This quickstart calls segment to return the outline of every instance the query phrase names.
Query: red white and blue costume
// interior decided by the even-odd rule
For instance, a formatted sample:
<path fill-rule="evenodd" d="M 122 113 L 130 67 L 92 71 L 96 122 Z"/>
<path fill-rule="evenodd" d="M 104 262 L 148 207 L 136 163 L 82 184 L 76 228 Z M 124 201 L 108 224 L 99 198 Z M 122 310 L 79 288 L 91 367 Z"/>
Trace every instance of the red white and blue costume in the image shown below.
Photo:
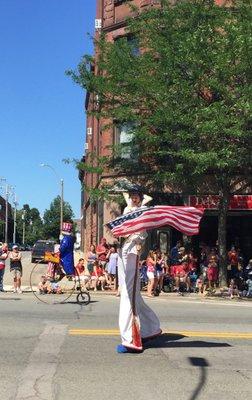
<path fill-rule="evenodd" d="M 160 323 L 158 318 L 154 312 L 144 302 L 140 292 L 139 268 L 138 265 L 139 263 L 140 247 L 142 247 L 147 236 L 147 232 L 138 232 L 127 237 L 119 253 L 118 268 L 120 295 L 119 327 L 121 336 L 122 344 L 117 347 L 117 351 L 121 353 L 128 352 L 141 352 L 143 348 L 142 342 L 147 339 L 152 338 L 161 334 Z M 144 195 L 141 203 L 136 207 L 132 206 L 130 196 L 124 192 L 124 196 L 127 203 L 124 214 L 142 207 L 151 200 L 151 197 Z"/>
<path fill-rule="evenodd" d="M 60 255 L 60 261 L 66 275 L 74 275 L 74 239 L 72 235 L 71 234 L 72 228 L 72 224 L 70 223 L 63 223 L 62 233 L 63 237 L 60 242 L 60 249 L 59 247 Z"/>

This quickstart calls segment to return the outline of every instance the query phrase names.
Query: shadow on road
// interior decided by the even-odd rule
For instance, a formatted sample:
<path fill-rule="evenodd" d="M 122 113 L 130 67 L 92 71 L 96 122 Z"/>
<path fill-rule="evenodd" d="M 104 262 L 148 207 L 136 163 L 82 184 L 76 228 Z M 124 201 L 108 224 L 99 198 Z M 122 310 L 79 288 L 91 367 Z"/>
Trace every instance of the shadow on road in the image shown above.
<path fill-rule="evenodd" d="M 226 343 L 221 343 L 205 341 L 200 340 L 180 341 L 180 340 L 184 338 L 189 338 L 185 335 L 165 333 L 160 336 L 154 340 L 146 344 L 145 348 L 185 348 L 196 347 L 200 348 L 219 347 L 232 347 L 230 344 Z"/>
<path fill-rule="evenodd" d="M 85 304 L 81 303 L 81 304 L 76 301 L 69 301 L 71 300 L 59 303 L 55 303 L 54 305 L 61 305 L 72 304 L 85 306 Z M 97 303 L 99 302 L 96 300 L 91 300 L 88 305 L 90 304 Z"/>
<path fill-rule="evenodd" d="M 209 365 L 209 364 L 205 358 L 197 357 L 189 357 L 190 364 L 195 367 L 198 367 L 200 370 L 200 375 L 199 382 L 197 386 L 189 399 L 190 400 L 195 400 L 199 395 L 206 382 L 207 374 L 206 366 L 207 368 Z"/>

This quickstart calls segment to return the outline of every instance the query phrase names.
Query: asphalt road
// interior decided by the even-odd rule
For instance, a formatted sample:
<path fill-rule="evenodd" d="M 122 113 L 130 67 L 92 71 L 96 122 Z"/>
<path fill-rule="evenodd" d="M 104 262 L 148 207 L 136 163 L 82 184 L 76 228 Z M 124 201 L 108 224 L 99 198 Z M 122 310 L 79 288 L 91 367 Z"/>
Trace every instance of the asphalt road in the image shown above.
<path fill-rule="evenodd" d="M 0 358 L 0 400 L 72 400 L 83 398 L 92 400 L 99 399 L 127 399 L 149 400 L 156 399 L 175 400 L 211 399 L 230 400 L 239 398 L 252 399 L 252 303 L 217 300 L 199 300 L 194 297 L 172 297 L 164 296 L 146 300 L 159 315 L 164 335 L 147 346 L 142 354 L 118 355 L 115 349 L 120 340 L 117 329 L 119 299 L 113 296 L 100 294 L 92 295 L 92 302 L 87 306 L 80 306 L 72 302 L 56 305 L 45 305 L 35 299 L 32 293 L 17 294 L 3 293 L 0 297 L 0 341 L 1 345 Z"/>

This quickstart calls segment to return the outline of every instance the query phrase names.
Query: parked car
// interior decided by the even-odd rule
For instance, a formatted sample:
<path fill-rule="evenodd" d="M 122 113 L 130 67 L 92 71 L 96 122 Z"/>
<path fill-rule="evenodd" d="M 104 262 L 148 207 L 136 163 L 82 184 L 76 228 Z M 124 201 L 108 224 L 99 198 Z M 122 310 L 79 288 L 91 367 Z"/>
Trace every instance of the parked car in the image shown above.
<path fill-rule="evenodd" d="M 38 240 L 34 245 L 31 252 L 31 262 L 33 263 L 37 261 L 42 261 L 44 260 L 45 252 L 48 251 L 53 252 L 54 250 L 54 248 L 55 242 L 51 240 Z"/>

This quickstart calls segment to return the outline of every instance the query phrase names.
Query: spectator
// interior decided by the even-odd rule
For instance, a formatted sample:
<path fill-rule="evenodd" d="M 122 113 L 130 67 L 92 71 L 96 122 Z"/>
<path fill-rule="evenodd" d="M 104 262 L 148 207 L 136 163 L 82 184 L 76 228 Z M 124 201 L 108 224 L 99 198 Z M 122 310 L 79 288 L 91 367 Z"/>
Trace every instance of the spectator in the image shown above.
<path fill-rule="evenodd" d="M 14 288 L 13 292 L 21 294 L 22 293 L 21 286 L 22 269 L 22 265 L 21 260 L 22 256 L 17 245 L 12 246 L 12 250 L 9 255 L 10 259 L 10 270 L 12 274 L 13 278 Z"/>
<path fill-rule="evenodd" d="M 84 289 L 89 289 L 90 287 L 89 283 L 91 279 L 89 272 L 90 271 L 86 271 L 86 269 L 84 265 L 84 261 L 85 262 L 83 258 L 80 258 L 75 268 L 77 273 L 77 279 L 79 279 L 81 284 L 86 288 Z"/>
<path fill-rule="evenodd" d="M 3 278 L 5 270 L 5 262 L 8 256 L 8 248 L 7 243 L 0 243 L 0 292 L 4 292 L 3 283 Z"/>
<path fill-rule="evenodd" d="M 235 246 L 232 246 L 230 251 L 228 253 L 228 261 L 229 263 L 227 269 L 227 273 L 228 281 L 230 281 L 232 279 L 236 278 L 238 270 L 238 254 L 235 248 Z"/>
<path fill-rule="evenodd" d="M 94 291 L 97 291 L 98 286 L 101 285 L 101 290 L 104 291 L 105 289 L 106 279 L 102 265 L 100 265 L 98 261 L 95 261 L 94 264 L 94 268 L 93 272 L 91 276 L 91 280 Z"/>
<path fill-rule="evenodd" d="M 157 289 L 160 293 L 163 289 L 163 283 L 165 271 L 165 259 L 163 254 L 158 250 L 156 253 L 156 271 L 157 279 L 156 286 L 157 284 Z"/>
<path fill-rule="evenodd" d="M 105 267 L 107 261 L 108 247 L 107 243 L 106 238 L 102 238 L 100 244 L 99 243 L 96 247 L 96 252 L 98 259 L 99 263 L 103 266 L 101 267 Z"/>
<path fill-rule="evenodd" d="M 207 262 L 209 263 L 210 260 L 213 260 L 218 264 L 219 259 L 217 253 L 216 248 L 211 248 L 210 252 L 207 257 Z"/>
<path fill-rule="evenodd" d="M 246 298 L 247 297 L 252 297 L 252 271 L 248 274 L 248 278 L 246 282 L 247 288 Z"/>
<path fill-rule="evenodd" d="M 208 281 L 209 289 L 212 293 L 216 288 L 216 284 L 218 279 L 218 267 L 216 262 L 216 258 L 213 256 L 214 257 L 210 258 L 207 271 L 207 275 Z"/>
<path fill-rule="evenodd" d="M 184 262 L 180 265 L 176 266 L 174 273 L 175 279 L 175 286 L 174 291 L 180 292 L 181 283 L 183 286 L 186 285 L 186 289 L 188 293 L 190 290 L 190 283 L 191 285 L 190 279 L 188 275 L 189 271 L 188 270 L 188 264 L 185 262 Z"/>
<path fill-rule="evenodd" d="M 188 264 L 190 272 L 192 270 L 196 270 L 197 268 L 197 257 L 195 257 L 192 250 L 190 250 L 188 254 Z"/>
<path fill-rule="evenodd" d="M 230 281 L 228 292 L 228 296 L 229 295 L 231 299 L 234 298 L 235 294 L 239 299 L 240 297 L 239 290 L 235 280 L 233 277 Z"/>
<path fill-rule="evenodd" d="M 171 249 L 170 256 L 170 261 L 171 265 L 177 265 L 179 261 L 179 248 L 181 247 L 181 243 L 182 242 L 178 241 L 175 246 Z"/>
<path fill-rule="evenodd" d="M 187 253 L 186 252 L 184 247 L 180 247 L 179 250 L 178 263 L 181 264 L 184 262 L 188 262 L 189 261 L 189 257 Z"/>
<path fill-rule="evenodd" d="M 252 273 L 252 259 L 250 259 L 248 264 L 244 270 L 243 272 L 243 276 L 245 281 L 247 280 L 250 273 L 251 271 Z"/>
<path fill-rule="evenodd" d="M 189 266 L 189 270 L 188 277 L 190 281 L 190 290 L 194 292 L 196 292 L 196 283 L 198 279 L 198 276 L 196 271 L 196 267 L 192 267 L 190 268 Z"/>
<path fill-rule="evenodd" d="M 140 282 L 140 286 L 141 290 L 146 290 L 147 288 L 148 282 L 147 269 L 146 260 L 143 260 L 139 262 L 139 268 Z"/>
<path fill-rule="evenodd" d="M 89 272 L 90 276 L 93 272 L 94 263 L 97 259 L 97 255 L 95 250 L 95 246 L 92 244 L 91 243 L 89 250 L 87 254 L 87 268 Z"/>
<path fill-rule="evenodd" d="M 154 252 L 150 250 L 146 260 L 147 270 L 148 281 L 147 292 L 147 296 L 150 297 L 154 297 L 154 292 L 156 288 L 156 284 L 157 280 L 156 275 L 156 256 Z"/>
<path fill-rule="evenodd" d="M 196 280 L 196 284 L 195 286 L 197 292 L 198 290 L 198 293 L 203 293 L 204 291 L 204 284 L 203 275 L 200 275 L 198 279 Z"/>
<path fill-rule="evenodd" d="M 118 254 L 115 246 L 111 246 L 108 252 L 107 256 L 108 262 L 107 267 L 108 279 L 108 283 L 111 288 L 112 286 L 112 282 L 114 285 L 114 291 L 116 288 L 116 278 L 117 274 L 118 258 Z"/>
<path fill-rule="evenodd" d="M 41 275 L 41 280 L 38 285 L 38 288 L 39 294 L 45 294 L 50 293 L 51 289 L 50 283 L 48 281 L 47 276 L 43 275 L 42 277 Z"/>

